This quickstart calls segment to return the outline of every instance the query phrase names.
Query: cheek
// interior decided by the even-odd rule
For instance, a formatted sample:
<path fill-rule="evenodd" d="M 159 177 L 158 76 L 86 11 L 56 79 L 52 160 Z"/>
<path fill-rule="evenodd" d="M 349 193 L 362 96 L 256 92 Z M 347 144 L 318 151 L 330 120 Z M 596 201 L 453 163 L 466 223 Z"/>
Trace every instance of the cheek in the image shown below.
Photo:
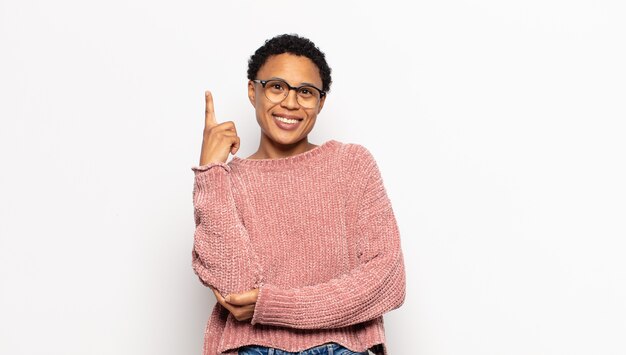
<path fill-rule="evenodd" d="M 262 117 L 270 117 L 271 119 L 271 112 L 273 109 L 275 105 L 270 103 L 265 102 L 262 100 L 260 100 L 256 102 L 256 110 L 257 116 Z"/>
<path fill-rule="evenodd" d="M 263 105 L 263 101 L 262 103 L 261 97 L 259 97 L 258 93 L 255 93 L 252 100 L 255 108 L 258 111 Z"/>
<path fill-rule="evenodd" d="M 273 110 L 279 104 L 274 104 L 270 102 L 267 100 L 262 100 L 259 104 L 263 111 L 269 113 L 269 111 Z"/>

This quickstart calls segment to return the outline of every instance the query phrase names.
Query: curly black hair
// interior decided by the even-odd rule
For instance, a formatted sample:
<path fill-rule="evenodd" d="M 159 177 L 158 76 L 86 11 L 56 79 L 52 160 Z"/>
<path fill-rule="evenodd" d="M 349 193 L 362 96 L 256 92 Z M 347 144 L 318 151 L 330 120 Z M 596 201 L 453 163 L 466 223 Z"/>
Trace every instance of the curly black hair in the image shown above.
<path fill-rule="evenodd" d="M 248 67 L 247 76 L 249 80 L 255 80 L 260 68 L 267 60 L 269 56 L 285 53 L 289 53 L 300 56 L 304 56 L 310 59 L 318 68 L 323 85 L 322 90 L 328 93 L 332 81 L 331 76 L 331 70 L 326 61 L 324 53 L 309 39 L 293 34 L 281 34 L 265 41 L 264 45 L 257 49 L 248 62 Z"/>

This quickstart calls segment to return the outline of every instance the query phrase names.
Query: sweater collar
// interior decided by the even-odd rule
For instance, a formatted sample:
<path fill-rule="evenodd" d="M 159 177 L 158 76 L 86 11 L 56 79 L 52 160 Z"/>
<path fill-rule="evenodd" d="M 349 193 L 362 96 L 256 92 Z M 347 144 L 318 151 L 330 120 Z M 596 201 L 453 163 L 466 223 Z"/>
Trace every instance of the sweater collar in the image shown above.
<path fill-rule="evenodd" d="M 307 151 L 293 155 L 281 158 L 255 159 L 241 158 L 237 156 L 233 156 L 229 164 L 233 167 L 258 168 L 264 170 L 283 170 L 309 164 L 309 163 L 318 159 L 341 144 L 338 140 L 331 139 Z"/>

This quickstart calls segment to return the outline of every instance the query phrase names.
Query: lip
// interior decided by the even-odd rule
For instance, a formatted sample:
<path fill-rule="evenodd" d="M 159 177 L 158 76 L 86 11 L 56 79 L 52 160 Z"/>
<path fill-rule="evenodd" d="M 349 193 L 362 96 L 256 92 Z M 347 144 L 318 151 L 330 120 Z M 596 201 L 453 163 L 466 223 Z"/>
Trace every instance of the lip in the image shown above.
<path fill-rule="evenodd" d="M 278 113 L 272 113 L 273 116 L 276 116 L 291 119 L 296 119 L 300 121 L 301 121 L 304 119 L 298 116 L 288 114 Z"/>
<path fill-rule="evenodd" d="M 279 128 L 286 131 L 293 131 L 298 129 L 302 123 L 303 119 L 301 119 L 296 117 L 294 118 L 298 121 L 296 123 L 292 123 L 292 124 L 282 122 L 275 117 L 281 115 L 272 115 L 273 117 L 274 124 Z M 295 117 L 292 114 L 291 117 Z M 287 118 L 291 118 L 289 117 L 284 117 Z"/>

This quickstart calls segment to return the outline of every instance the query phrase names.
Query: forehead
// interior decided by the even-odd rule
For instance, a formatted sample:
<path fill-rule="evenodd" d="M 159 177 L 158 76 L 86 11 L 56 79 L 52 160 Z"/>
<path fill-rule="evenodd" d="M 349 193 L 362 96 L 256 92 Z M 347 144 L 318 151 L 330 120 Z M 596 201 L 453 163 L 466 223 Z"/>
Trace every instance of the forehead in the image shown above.
<path fill-rule="evenodd" d="M 258 71 L 257 78 L 265 80 L 274 77 L 285 79 L 291 85 L 299 85 L 303 83 L 307 83 L 314 84 L 321 88 L 322 82 L 318 67 L 307 57 L 303 56 L 299 56 L 289 53 L 282 53 L 282 54 L 270 56 Z"/>

